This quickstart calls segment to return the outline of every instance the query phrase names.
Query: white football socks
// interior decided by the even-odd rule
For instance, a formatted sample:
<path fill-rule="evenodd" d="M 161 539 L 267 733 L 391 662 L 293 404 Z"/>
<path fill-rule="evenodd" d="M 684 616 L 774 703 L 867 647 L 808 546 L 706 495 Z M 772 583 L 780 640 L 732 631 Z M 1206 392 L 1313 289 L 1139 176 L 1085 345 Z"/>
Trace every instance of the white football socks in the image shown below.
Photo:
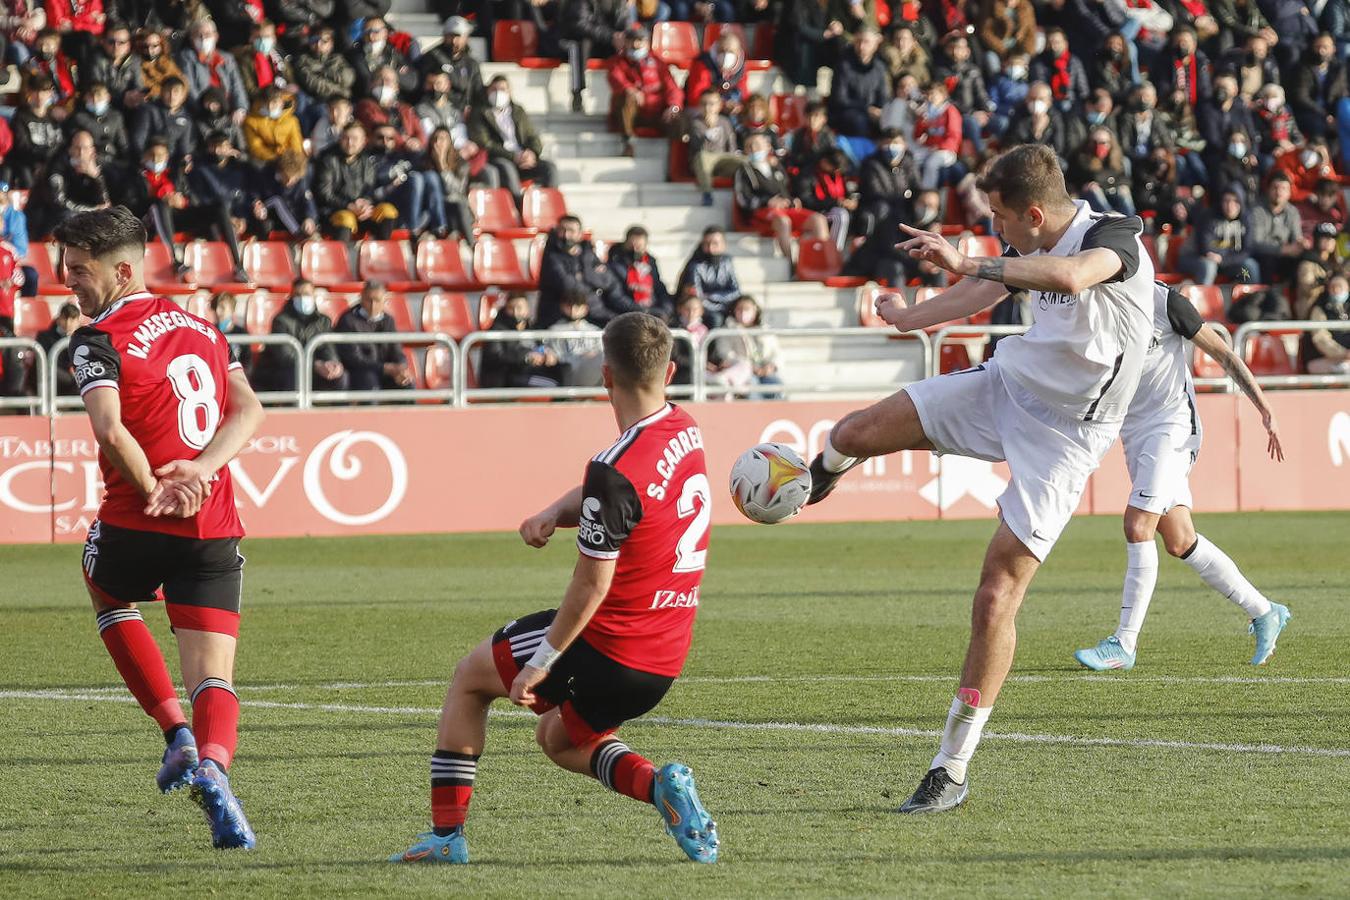
<path fill-rule="evenodd" d="M 1270 613 L 1271 603 L 1242 574 L 1231 558 L 1201 534 L 1197 536 L 1196 544 L 1182 559 L 1212 588 L 1242 608 L 1249 618 L 1256 618 Z"/>
<path fill-rule="evenodd" d="M 1127 566 L 1125 575 L 1119 624 L 1115 635 L 1127 653 L 1134 654 L 1137 642 L 1156 584 L 1158 572 L 1158 553 L 1155 541 L 1151 539 L 1145 542 L 1127 543 Z"/>
<path fill-rule="evenodd" d="M 844 455 L 835 449 L 828 435 L 822 453 L 822 464 L 827 471 L 837 473 L 845 471 L 857 463 L 857 458 Z"/>
<path fill-rule="evenodd" d="M 992 707 L 978 707 L 968 704 L 959 694 L 952 702 L 938 753 L 933 759 L 930 768 L 944 767 L 952 778 L 959 783 L 964 783 L 968 764 L 979 742 L 983 728 L 992 711 Z"/>

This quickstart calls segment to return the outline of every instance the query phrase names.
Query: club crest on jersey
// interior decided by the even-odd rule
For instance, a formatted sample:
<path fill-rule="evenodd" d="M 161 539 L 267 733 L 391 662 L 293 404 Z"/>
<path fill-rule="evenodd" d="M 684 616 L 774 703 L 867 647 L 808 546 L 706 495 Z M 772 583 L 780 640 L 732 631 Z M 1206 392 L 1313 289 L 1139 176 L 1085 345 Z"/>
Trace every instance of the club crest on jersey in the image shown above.
<path fill-rule="evenodd" d="M 600 499 L 593 497 L 586 497 L 583 501 L 580 519 L 578 525 L 578 534 L 581 541 L 598 546 L 604 543 L 605 537 L 605 532 L 598 519 L 601 507 Z"/>

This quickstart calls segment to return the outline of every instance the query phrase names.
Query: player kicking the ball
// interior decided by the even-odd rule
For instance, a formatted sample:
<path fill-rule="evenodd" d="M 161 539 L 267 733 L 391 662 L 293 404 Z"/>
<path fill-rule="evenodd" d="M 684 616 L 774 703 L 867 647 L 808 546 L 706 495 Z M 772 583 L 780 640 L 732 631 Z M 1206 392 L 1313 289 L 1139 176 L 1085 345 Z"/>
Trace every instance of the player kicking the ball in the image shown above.
<path fill-rule="evenodd" d="M 132 213 L 120 206 L 75 214 L 55 230 L 64 257 L 65 279 L 91 323 L 77 330 L 70 341 L 73 369 L 99 448 L 99 466 L 107 490 L 82 553 L 85 581 L 94 604 L 100 636 L 131 693 L 163 731 L 168 744 L 156 781 L 164 793 L 186 786 L 205 812 L 217 848 L 252 848 L 256 840 L 225 775 L 236 747 L 239 704 L 231 683 L 238 630 L 243 559 L 237 551 L 242 531 L 227 465 L 261 424 L 263 410 L 218 328 L 145 290 L 143 275 L 146 229 Z M 194 715 L 189 729 L 166 663 L 136 604 L 162 599 L 177 639 L 183 682 L 189 689 Z"/>
<path fill-rule="evenodd" d="M 971 636 L 958 693 L 951 706 L 938 755 L 901 812 L 922 813 L 950 810 L 968 799 L 967 767 L 1012 662 L 1016 640 L 1015 617 L 1029 583 L 1075 511 L 1089 477 L 1115 439 L 1137 383 L 1151 329 L 1153 269 L 1139 239 L 1143 225 L 1138 218 L 1100 215 L 1068 196 L 1056 155 L 1044 145 L 1023 145 L 996 157 L 978 185 L 988 194 L 997 231 L 1011 249 L 1003 258 L 966 258 L 938 234 L 911 229 L 901 248 L 964 278 L 933 300 L 908 308 L 893 294 L 878 299 L 878 314 L 903 332 L 969 316 L 998 302 L 1011 288 L 1029 289 L 1036 321 L 1025 335 L 1002 338 L 992 359 L 974 368 L 921 381 L 868 408 L 845 416 L 834 428 L 821 455 L 812 461 L 812 504 L 826 498 L 844 474 L 863 459 L 907 449 L 925 449 L 1008 463 L 1012 479 L 999 501 L 1001 523 L 988 548 L 973 605 Z"/>
<path fill-rule="evenodd" d="M 430 761 L 433 831 L 421 834 L 406 852 L 390 857 L 391 862 L 468 863 L 464 825 L 485 735 L 489 705 L 505 697 L 540 714 L 535 737 L 546 756 L 562 768 L 598 779 L 606 788 L 655 806 L 682 850 L 695 862 L 715 863 L 719 849 L 716 828 L 699 801 L 690 769 L 675 762 L 658 769 L 614 736 L 622 722 L 644 715 L 658 704 L 680 672 L 689 648 L 707 551 L 712 504 L 700 430 L 689 414 L 665 401 L 665 388 L 676 369 L 670 361 L 672 338 L 665 324 L 641 312 L 617 316 L 603 330 L 604 380 L 621 434 L 616 442 L 588 462 L 583 484 L 522 524 L 519 532 L 529 546 L 543 547 L 558 527 L 576 527 L 579 556 L 561 606 L 511 621 L 459 660 L 443 706 L 436 750 Z"/>
<path fill-rule="evenodd" d="M 1135 665 L 1137 640 L 1157 581 L 1158 557 L 1154 536 L 1161 531 L 1167 552 L 1187 563 L 1208 585 L 1238 605 L 1247 616 L 1257 645 L 1250 664 L 1262 665 L 1272 656 L 1278 636 L 1290 618 L 1288 607 L 1272 603 L 1255 588 L 1222 550 L 1196 532 L 1190 514 L 1192 499 L 1187 477 L 1199 452 L 1202 435 L 1189 359 L 1191 341 L 1221 365 L 1259 412 L 1268 434 L 1268 451 L 1273 459 L 1284 460 L 1274 417 L 1257 382 L 1245 364 L 1213 329 L 1207 327 L 1191 303 L 1182 295 L 1162 284 L 1154 285 L 1154 331 L 1140 383 L 1122 424 L 1121 438 L 1133 487 L 1124 517 L 1128 561 L 1118 630 L 1095 647 L 1078 650 L 1074 656 L 1082 665 L 1095 670 L 1131 669 Z"/>

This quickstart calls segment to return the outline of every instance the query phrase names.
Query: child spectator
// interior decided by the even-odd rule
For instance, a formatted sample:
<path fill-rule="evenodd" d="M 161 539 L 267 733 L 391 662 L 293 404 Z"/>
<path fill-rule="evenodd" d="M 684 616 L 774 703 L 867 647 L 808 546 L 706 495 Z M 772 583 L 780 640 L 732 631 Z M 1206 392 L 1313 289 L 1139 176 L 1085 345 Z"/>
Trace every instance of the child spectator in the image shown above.
<path fill-rule="evenodd" d="M 722 113 L 722 100 L 716 91 L 708 89 L 698 99 L 698 115 L 691 118 L 687 133 L 690 157 L 690 170 L 702 192 L 703 206 L 711 206 L 714 200 L 712 192 L 714 177 L 731 177 L 744 159 L 738 151 L 737 135 L 732 120 Z"/>

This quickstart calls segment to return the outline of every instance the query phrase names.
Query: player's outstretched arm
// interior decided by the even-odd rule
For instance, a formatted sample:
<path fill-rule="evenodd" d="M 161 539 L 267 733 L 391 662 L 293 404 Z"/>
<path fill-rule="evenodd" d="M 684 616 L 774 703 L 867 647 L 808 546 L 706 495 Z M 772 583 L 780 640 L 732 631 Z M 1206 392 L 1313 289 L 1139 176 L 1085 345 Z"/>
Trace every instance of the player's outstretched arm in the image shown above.
<path fill-rule="evenodd" d="M 121 422 L 120 391 L 110 387 L 95 387 L 84 393 L 83 399 L 95 437 L 104 455 L 128 483 L 135 486 L 146 498 L 156 490 L 157 481 L 146 454 L 135 439 Z"/>
<path fill-rule="evenodd" d="M 531 660 L 520 672 L 511 686 L 510 700 L 518 705 L 527 706 L 534 702 L 533 687 L 545 678 L 554 660 L 576 640 L 591 619 L 609 591 L 617 564 L 617 559 L 602 559 L 580 554 L 565 596 L 543 641 Z"/>
<path fill-rule="evenodd" d="M 968 257 L 960 253 L 941 235 L 900 225 L 911 238 L 898 245 L 914 258 L 928 261 L 963 278 L 975 278 L 1009 287 L 1071 295 L 1113 278 L 1126 266 L 1126 261 L 1114 250 L 1103 247 L 1095 247 L 1070 256 L 994 257 Z"/>
<path fill-rule="evenodd" d="M 878 316 L 902 332 L 913 331 L 968 317 L 998 303 L 1008 292 L 1005 286 L 994 282 L 975 279 L 964 279 L 931 299 L 912 306 L 906 304 L 902 295 L 895 293 L 883 294 L 877 298 L 875 306 Z"/>
<path fill-rule="evenodd" d="M 576 527 L 579 521 L 582 499 L 582 487 L 578 486 L 567 492 L 543 510 L 528 518 L 520 525 L 518 532 L 527 545 L 538 548 L 544 547 L 556 529 L 560 527 L 569 528 Z"/>
<path fill-rule="evenodd" d="M 1263 424 L 1268 434 L 1268 453 L 1272 458 L 1283 462 L 1284 456 L 1276 422 L 1262 390 L 1255 377 L 1246 364 L 1211 327 L 1206 326 L 1200 329 L 1192 339 L 1193 343 L 1220 365 L 1262 416 Z"/>
<path fill-rule="evenodd" d="M 180 499 L 196 490 L 209 491 L 209 486 L 218 471 L 229 463 L 244 447 L 266 417 L 263 408 L 241 368 L 229 373 L 226 408 L 221 422 L 208 444 L 194 460 L 174 460 L 157 469 L 154 474 L 159 477 L 159 488 L 148 500 L 145 514 L 153 516 L 172 514 L 183 515 L 196 513 L 185 513 L 180 503 Z"/>

